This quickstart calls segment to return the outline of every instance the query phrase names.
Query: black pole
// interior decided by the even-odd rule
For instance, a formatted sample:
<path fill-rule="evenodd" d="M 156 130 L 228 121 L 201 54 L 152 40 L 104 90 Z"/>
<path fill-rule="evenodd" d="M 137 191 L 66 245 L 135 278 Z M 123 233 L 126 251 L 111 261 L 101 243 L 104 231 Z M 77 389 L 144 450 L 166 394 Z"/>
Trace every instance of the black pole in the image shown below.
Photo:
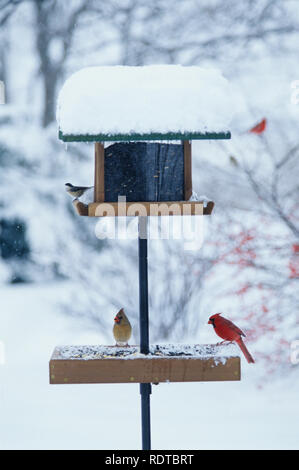
<path fill-rule="evenodd" d="M 141 408 L 142 430 L 142 450 L 151 450 L 151 440 L 150 417 L 150 405 L 151 383 L 140 383 L 141 404 Z"/>
<path fill-rule="evenodd" d="M 138 220 L 138 243 L 139 265 L 139 307 L 140 311 L 139 315 L 140 329 L 140 352 L 143 354 L 149 354 L 149 331 L 148 298 L 148 265 L 147 254 L 148 248 L 147 231 L 147 217 L 141 216 Z M 140 383 L 141 405 L 142 433 L 142 450 L 151 450 L 150 416 L 150 405 L 151 383 Z"/>

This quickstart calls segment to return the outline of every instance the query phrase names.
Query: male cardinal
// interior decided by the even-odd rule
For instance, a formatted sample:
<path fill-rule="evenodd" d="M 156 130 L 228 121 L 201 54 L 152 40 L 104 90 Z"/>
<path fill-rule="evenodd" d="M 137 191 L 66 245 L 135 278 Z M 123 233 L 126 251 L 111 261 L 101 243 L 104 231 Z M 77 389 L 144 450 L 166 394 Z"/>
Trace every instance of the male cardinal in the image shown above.
<path fill-rule="evenodd" d="M 258 134 L 260 134 L 264 132 L 266 128 L 267 121 L 264 117 L 264 119 L 248 131 L 248 132 Z"/>
<path fill-rule="evenodd" d="M 235 341 L 238 345 L 243 353 L 249 364 L 255 362 L 246 347 L 241 337 L 246 335 L 235 325 L 231 321 L 226 319 L 222 317 L 220 313 L 212 315 L 209 319 L 208 324 L 212 324 L 217 335 L 226 341 Z"/>
<path fill-rule="evenodd" d="M 128 341 L 131 337 L 132 329 L 131 325 L 125 313 L 123 307 L 117 314 L 114 319 L 113 334 L 116 341 L 116 345 L 119 346 L 124 346 L 124 345 L 128 346 Z"/>

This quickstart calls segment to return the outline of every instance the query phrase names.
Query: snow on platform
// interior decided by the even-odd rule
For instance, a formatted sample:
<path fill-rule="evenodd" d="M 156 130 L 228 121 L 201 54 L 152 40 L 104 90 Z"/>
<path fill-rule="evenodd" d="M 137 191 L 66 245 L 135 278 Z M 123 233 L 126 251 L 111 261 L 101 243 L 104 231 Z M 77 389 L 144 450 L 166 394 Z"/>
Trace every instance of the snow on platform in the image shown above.
<path fill-rule="evenodd" d="M 119 358 L 133 359 L 137 357 L 147 358 L 162 357 L 187 357 L 207 359 L 213 358 L 216 359 L 224 359 L 239 356 L 239 351 L 234 343 L 219 345 L 200 345 L 178 344 L 170 344 L 150 345 L 150 352 L 148 355 L 140 354 L 138 346 L 132 346 L 124 347 L 100 345 L 64 346 L 56 347 L 55 354 L 55 359 L 68 360 L 83 360 Z"/>
<path fill-rule="evenodd" d="M 124 66 L 106 66 L 85 68 L 75 73 L 66 81 L 59 94 L 57 109 L 57 121 L 59 126 L 60 136 L 63 140 L 68 136 L 77 136 L 76 140 L 92 140 L 87 137 L 106 136 L 125 136 L 159 135 L 188 135 L 194 138 L 204 138 L 195 135 L 216 133 L 214 138 L 229 138 L 229 128 L 233 109 L 230 85 L 218 70 L 198 67 L 186 67 L 179 65 L 155 65 L 142 67 Z"/>

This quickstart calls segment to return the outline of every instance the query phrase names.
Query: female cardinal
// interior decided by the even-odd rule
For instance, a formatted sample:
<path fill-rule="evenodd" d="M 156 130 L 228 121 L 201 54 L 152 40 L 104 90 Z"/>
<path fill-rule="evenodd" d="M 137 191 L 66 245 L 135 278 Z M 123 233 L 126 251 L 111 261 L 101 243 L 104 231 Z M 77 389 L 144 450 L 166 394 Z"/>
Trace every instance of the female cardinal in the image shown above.
<path fill-rule="evenodd" d="M 119 346 L 128 345 L 128 341 L 131 337 L 132 329 L 131 325 L 126 315 L 125 314 L 123 307 L 117 314 L 114 319 L 114 321 L 113 334 L 116 341 L 116 345 Z"/>
<path fill-rule="evenodd" d="M 212 315 L 209 319 L 208 324 L 212 324 L 217 335 L 223 339 L 227 341 L 235 341 L 239 346 L 248 362 L 249 363 L 253 363 L 255 362 L 246 347 L 241 337 L 246 335 L 235 325 L 231 321 L 226 319 L 222 317 L 220 313 Z"/>

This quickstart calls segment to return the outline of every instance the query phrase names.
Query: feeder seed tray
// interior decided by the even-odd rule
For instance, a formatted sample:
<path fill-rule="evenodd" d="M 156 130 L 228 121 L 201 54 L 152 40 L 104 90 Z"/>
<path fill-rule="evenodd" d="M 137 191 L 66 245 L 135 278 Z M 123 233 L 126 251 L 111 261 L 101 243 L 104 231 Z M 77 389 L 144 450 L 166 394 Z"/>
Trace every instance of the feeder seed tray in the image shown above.
<path fill-rule="evenodd" d="M 236 352 L 235 347 L 231 345 L 151 345 L 149 355 L 140 354 L 137 346 L 120 347 L 99 345 L 101 346 L 68 346 L 56 347 L 50 361 L 50 384 L 62 384 L 69 383 L 73 384 L 88 383 L 147 383 L 170 382 L 217 381 L 235 381 L 240 380 L 240 358 Z"/>

